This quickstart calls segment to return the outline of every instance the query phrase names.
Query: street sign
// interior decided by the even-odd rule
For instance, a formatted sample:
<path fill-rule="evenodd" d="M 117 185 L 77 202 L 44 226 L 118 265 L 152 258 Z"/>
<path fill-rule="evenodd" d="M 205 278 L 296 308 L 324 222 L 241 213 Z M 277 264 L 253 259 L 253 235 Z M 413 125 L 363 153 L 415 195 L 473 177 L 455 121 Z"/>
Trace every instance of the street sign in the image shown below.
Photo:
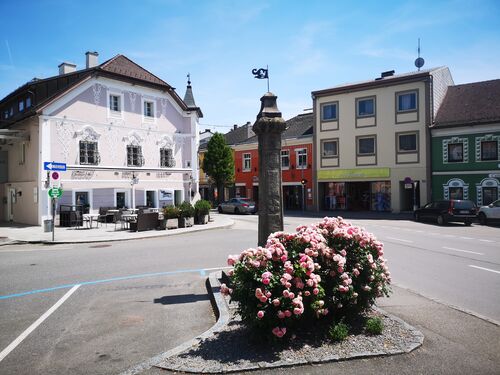
<path fill-rule="evenodd" d="M 58 188 L 52 188 L 48 190 L 48 193 L 49 197 L 54 198 L 58 198 L 62 196 L 62 189 Z"/>
<path fill-rule="evenodd" d="M 53 188 L 60 188 L 61 184 L 61 176 L 59 172 L 55 171 L 51 172 L 50 173 L 50 187 Z"/>
<path fill-rule="evenodd" d="M 44 170 L 53 171 L 66 171 L 66 165 L 65 163 L 53 162 L 44 162 Z"/>

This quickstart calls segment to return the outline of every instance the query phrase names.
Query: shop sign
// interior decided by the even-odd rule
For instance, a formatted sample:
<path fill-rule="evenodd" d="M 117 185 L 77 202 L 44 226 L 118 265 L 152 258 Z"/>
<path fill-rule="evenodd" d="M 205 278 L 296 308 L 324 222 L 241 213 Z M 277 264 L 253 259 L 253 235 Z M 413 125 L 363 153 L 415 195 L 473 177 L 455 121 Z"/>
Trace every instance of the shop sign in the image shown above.
<path fill-rule="evenodd" d="M 355 169 L 326 170 L 318 170 L 318 180 L 344 180 L 353 179 L 378 178 L 390 178 L 390 168 L 357 168 Z"/>

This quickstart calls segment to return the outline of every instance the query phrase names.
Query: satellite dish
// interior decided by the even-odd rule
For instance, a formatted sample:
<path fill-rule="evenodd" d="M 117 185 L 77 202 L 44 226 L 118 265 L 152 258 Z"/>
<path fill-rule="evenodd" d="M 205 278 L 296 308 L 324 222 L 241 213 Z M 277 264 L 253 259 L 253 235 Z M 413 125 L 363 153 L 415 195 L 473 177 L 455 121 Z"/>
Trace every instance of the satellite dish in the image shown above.
<path fill-rule="evenodd" d="M 423 58 L 422 57 L 418 57 L 415 61 L 415 66 L 419 69 L 423 66 L 425 62 Z"/>

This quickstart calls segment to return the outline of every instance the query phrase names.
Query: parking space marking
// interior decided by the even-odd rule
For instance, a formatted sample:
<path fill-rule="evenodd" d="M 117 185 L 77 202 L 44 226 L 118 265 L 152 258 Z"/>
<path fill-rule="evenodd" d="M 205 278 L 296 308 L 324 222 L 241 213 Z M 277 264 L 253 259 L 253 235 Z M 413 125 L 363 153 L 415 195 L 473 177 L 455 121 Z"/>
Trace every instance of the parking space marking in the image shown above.
<path fill-rule="evenodd" d="M 463 237 L 459 237 L 460 239 L 469 240 L 473 240 L 473 238 L 469 237 L 465 237 L 461 236 Z"/>
<path fill-rule="evenodd" d="M 491 272 L 500 274 L 500 271 L 490 269 L 477 266 L 471 265 L 468 266 L 470 267 L 482 270 Z"/>
<path fill-rule="evenodd" d="M 444 249 L 460 252 L 475 254 L 480 255 L 484 255 L 484 253 L 481 253 L 472 251 L 464 250 L 448 247 L 443 246 L 443 250 Z"/>
<path fill-rule="evenodd" d="M 10 344 L 0 353 L 0 362 L 13 350 L 32 332 L 41 324 L 55 311 L 81 286 L 79 284 L 75 285 L 60 299 L 48 310 L 29 327 Z"/>
<path fill-rule="evenodd" d="M 387 237 L 385 238 L 390 239 L 403 242 L 409 243 L 413 243 L 413 241 L 409 240 L 402 239 L 391 237 Z"/>
<path fill-rule="evenodd" d="M 490 240 L 482 239 L 478 240 L 482 242 L 486 242 L 491 243 L 495 241 Z"/>

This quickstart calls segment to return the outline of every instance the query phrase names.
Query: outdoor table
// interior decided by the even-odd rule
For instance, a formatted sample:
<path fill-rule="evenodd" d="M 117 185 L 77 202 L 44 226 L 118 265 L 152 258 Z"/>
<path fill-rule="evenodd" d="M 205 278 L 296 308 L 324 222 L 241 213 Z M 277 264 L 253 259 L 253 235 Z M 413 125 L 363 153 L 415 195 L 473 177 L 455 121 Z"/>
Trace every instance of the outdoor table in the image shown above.
<path fill-rule="evenodd" d="M 94 214 L 88 213 L 90 214 L 83 214 L 83 221 L 88 225 L 90 229 L 92 229 L 94 220 L 98 224 L 99 214 Z M 99 224 L 95 225 L 98 226 L 98 225 Z"/>
<path fill-rule="evenodd" d="M 123 222 L 125 222 L 127 226 L 128 228 L 129 226 L 130 221 L 137 219 L 138 214 L 122 214 L 121 219 L 122 217 Z"/>

